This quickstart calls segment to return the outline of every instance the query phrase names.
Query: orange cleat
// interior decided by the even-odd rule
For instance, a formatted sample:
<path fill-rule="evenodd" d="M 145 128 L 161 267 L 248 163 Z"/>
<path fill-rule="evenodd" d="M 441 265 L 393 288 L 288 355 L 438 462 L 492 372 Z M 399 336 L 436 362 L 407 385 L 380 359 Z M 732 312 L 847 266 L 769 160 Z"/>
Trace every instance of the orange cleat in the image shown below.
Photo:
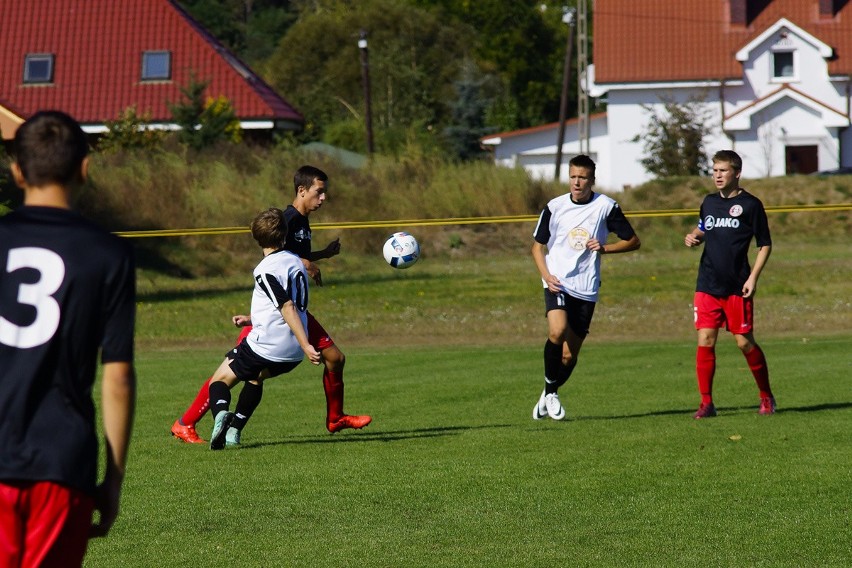
<path fill-rule="evenodd" d="M 198 436 L 194 426 L 187 426 L 180 423 L 180 419 L 176 420 L 171 428 L 171 434 L 184 442 L 192 444 L 201 444 L 206 442 Z"/>
<path fill-rule="evenodd" d="M 330 433 L 335 433 L 348 428 L 356 429 L 360 429 L 370 424 L 373 419 L 367 415 L 343 415 L 342 417 L 333 422 L 327 423 L 327 428 Z"/>

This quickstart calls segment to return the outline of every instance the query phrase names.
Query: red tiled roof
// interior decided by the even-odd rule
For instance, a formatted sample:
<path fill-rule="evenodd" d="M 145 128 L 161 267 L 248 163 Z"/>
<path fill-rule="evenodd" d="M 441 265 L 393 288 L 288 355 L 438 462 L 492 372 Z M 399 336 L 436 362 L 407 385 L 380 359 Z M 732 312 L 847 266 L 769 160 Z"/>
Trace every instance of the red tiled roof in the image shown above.
<path fill-rule="evenodd" d="M 559 121 L 515 130 L 495 133 L 480 137 L 481 141 L 498 138 L 509 138 L 555 129 L 559 126 Z M 598 120 L 607 117 L 605 112 L 593 113 L 589 116 L 590 121 Z M 565 125 L 573 125 L 579 123 L 579 116 L 565 120 Z"/>
<path fill-rule="evenodd" d="M 730 0 L 596 0 L 594 6 L 594 45 L 595 83 L 677 81 L 743 78 L 742 64 L 735 59 L 735 53 L 780 19 L 785 18 L 833 48 L 835 57 L 828 65 L 829 73 L 836 75 L 852 74 L 852 2 L 836 1 L 837 13 L 832 17 L 820 16 L 820 0 L 772 0 L 746 25 L 730 24 Z"/>
<path fill-rule="evenodd" d="M 116 118 L 123 109 L 135 104 L 139 113 L 149 113 L 154 121 L 172 122 L 168 103 L 183 100 L 179 87 L 188 85 L 192 71 L 198 80 L 209 81 L 207 96 L 223 95 L 231 101 L 238 117 L 243 120 L 278 120 L 303 122 L 302 116 L 193 20 L 172 0 L 0 0 L 0 98 L 28 116 L 40 109 L 58 109 L 67 112 L 84 124 L 99 124 Z M 51 53 L 55 56 L 53 84 L 48 85 L 23 85 L 24 60 L 27 53 Z M 172 81 L 140 82 L 143 51 L 171 51 Z"/>

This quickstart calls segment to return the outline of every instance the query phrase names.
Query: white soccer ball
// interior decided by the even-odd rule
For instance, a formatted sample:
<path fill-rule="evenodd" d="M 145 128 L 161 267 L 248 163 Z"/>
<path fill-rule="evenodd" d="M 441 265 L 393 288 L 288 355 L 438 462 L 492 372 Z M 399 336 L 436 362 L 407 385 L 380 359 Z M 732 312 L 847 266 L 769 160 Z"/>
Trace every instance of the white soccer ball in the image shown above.
<path fill-rule="evenodd" d="M 415 264 L 420 255 L 420 248 L 416 238 L 405 232 L 397 232 L 390 236 L 386 241 L 383 247 L 383 254 L 385 259 L 390 266 L 395 268 L 402 269 L 407 268 Z"/>

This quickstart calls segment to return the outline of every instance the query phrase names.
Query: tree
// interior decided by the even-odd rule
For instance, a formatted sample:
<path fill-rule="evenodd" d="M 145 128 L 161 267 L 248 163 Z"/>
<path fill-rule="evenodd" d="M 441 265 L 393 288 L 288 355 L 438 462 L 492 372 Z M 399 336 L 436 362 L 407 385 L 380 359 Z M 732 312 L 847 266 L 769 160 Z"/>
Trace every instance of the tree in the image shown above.
<path fill-rule="evenodd" d="M 236 143 L 241 141 L 241 129 L 230 101 L 223 96 L 213 98 L 204 96 L 210 81 L 199 81 L 191 74 L 189 84 L 180 88 L 185 100 L 181 102 L 168 104 L 176 124 L 181 128 L 178 134 L 179 141 L 195 149 L 202 149 L 222 140 Z"/>
<path fill-rule="evenodd" d="M 489 88 L 490 78 L 482 75 L 472 61 L 467 61 L 462 68 L 460 77 L 454 84 L 457 95 L 451 106 L 451 122 L 444 132 L 449 148 L 453 155 L 465 160 L 481 157 L 484 153 L 478 139 L 495 130 L 485 125 L 486 110 L 490 105 Z"/>
<path fill-rule="evenodd" d="M 466 59 L 473 30 L 461 24 L 443 21 L 434 13 L 393 0 L 364 0 L 357 3 L 357 10 L 343 0 L 318 0 L 303 9 L 297 22 L 292 26 L 262 70 L 264 77 L 307 118 L 305 138 L 324 139 L 325 131 L 334 123 L 362 118 L 364 100 L 357 42 L 361 29 L 367 32 L 372 93 L 373 124 L 377 149 L 381 152 L 395 153 L 399 139 L 410 139 L 409 129 L 440 131 L 449 119 L 450 110 L 445 101 L 454 99 L 453 82 L 458 75 L 461 62 Z"/>
<path fill-rule="evenodd" d="M 661 113 L 656 106 L 645 105 L 641 107 L 650 114 L 650 120 L 644 131 L 632 139 L 633 142 L 644 142 L 645 157 L 640 161 L 648 172 L 658 177 L 706 175 L 710 172 L 704 140 L 713 133 L 710 121 L 712 114 L 704 103 L 703 97 L 695 98 L 682 103 L 662 97 L 663 107 Z"/>
<path fill-rule="evenodd" d="M 138 115 L 135 104 L 123 110 L 115 121 L 106 121 L 107 132 L 99 139 L 97 146 L 100 151 L 108 153 L 123 150 L 136 150 L 149 151 L 157 148 L 164 142 L 166 135 L 165 131 L 148 128 L 151 119 L 149 114 Z"/>

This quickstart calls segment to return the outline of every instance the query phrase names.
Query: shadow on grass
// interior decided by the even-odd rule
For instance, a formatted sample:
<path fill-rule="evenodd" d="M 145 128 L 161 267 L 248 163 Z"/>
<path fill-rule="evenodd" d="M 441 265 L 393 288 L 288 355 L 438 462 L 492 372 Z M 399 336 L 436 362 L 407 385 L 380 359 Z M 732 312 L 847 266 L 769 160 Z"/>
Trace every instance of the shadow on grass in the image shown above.
<path fill-rule="evenodd" d="M 641 418 L 657 416 L 680 415 L 685 415 L 691 418 L 697 407 L 686 409 L 676 409 L 635 414 L 604 416 L 584 416 L 570 417 L 566 422 L 574 421 L 593 420 L 615 420 Z M 776 414 L 792 412 L 816 412 L 847 409 L 852 408 L 852 402 L 840 402 L 836 403 L 825 403 L 807 406 L 789 407 L 780 407 L 776 409 Z M 721 414 L 727 413 L 732 414 L 737 414 L 757 412 L 758 405 L 740 406 L 717 406 L 717 411 Z"/>
<path fill-rule="evenodd" d="M 495 425 L 472 426 L 455 426 L 389 431 L 364 431 L 356 433 L 316 436 L 306 436 L 292 437 L 277 441 L 249 443 L 240 445 L 240 449 L 252 449 L 270 446 L 280 446 L 309 444 L 346 443 L 391 442 L 449 436 L 454 436 L 466 431 L 514 427 L 510 424 L 493 424 Z"/>

